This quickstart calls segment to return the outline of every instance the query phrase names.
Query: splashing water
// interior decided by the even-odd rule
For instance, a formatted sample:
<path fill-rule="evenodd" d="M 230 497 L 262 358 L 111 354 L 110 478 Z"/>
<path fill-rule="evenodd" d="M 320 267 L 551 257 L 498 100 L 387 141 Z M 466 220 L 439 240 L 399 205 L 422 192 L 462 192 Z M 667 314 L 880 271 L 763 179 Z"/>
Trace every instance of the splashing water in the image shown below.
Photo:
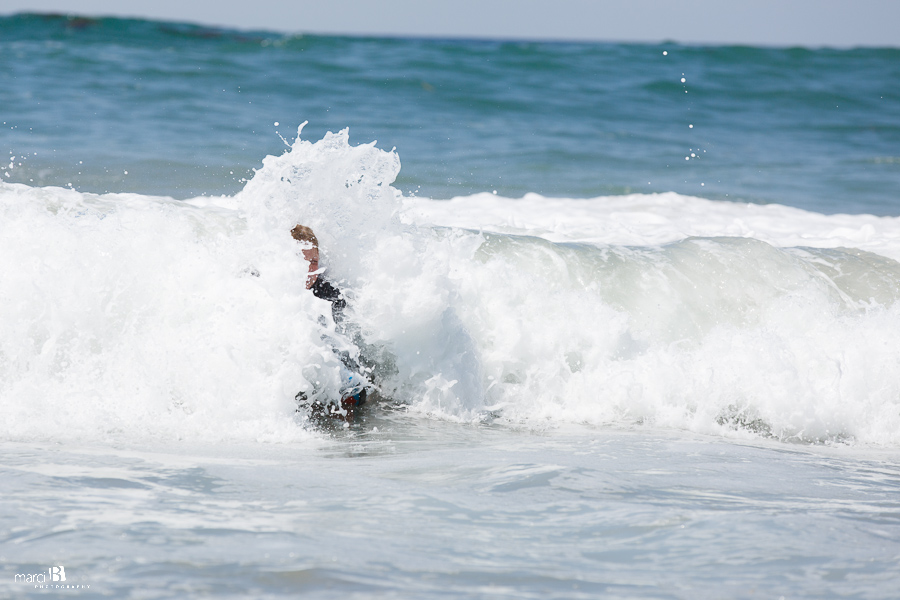
<path fill-rule="evenodd" d="M 737 238 L 725 225 L 698 237 L 675 236 L 660 243 L 652 206 L 634 209 L 649 218 L 632 224 L 627 245 L 598 234 L 610 200 L 596 199 L 580 207 L 596 215 L 570 226 L 558 221 L 553 232 L 524 222 L 546 210 L 562 215 L 573 205 L 545 198 L 536 203 L 492 198 L 518 212 L 519 228 L 484 225 L 498 205 L 473 200 L 454 222 L 423 214 L 430 201 L 405 201 L 392 185 L 400 169 L 399 157 L 368 144 L 351 147 L 346 129 L 314 143 L 297 138 L 285 154 L 270 157 L 237 196 L 183 200 L 127 194 L 94 195 L 63 189 L 0 183 L 0 291 L 0 397 L 5 408 L 3 435 L 9 439 L 138 436 L 205 439 L 292 440 L 309 436 L 295 421 L 294 394 L 306 390 L 338 394 L 341 365 L 335 351 L 359 352 L 350 339 L 335 331 L 328 305 L 305 290 L 306 265 L 288 231 L 297 222 L 313 227 L 319 237 L 325 274 L 349 299 L 348 317 L 364 350 L 376 358 L 381 393 L 419 413 L 460 420 L 493 418 L 534 424 L 570 421 L 603 424 L 645 423 L 704 432 L 810 440 L 852 439 L 891 446 L 900 442 L 900 387 L 894 374 L 900 355 L 897 335 L 900 265 L 890 258 L 900 226 L 887 219 L 868 238 L 889 249 L 879 254 L 847 248 L 780 247 L 759 230 Z M 856 217 L 825 217 L 794 210 L 786 223 L 783 214 L 769 213 L 768 223 L 796 233 L 824 218 L 835 232 L 845 231 Z M 744 207 L 677 196 L 686 222 L 710 203 L 733 219 Z"/>

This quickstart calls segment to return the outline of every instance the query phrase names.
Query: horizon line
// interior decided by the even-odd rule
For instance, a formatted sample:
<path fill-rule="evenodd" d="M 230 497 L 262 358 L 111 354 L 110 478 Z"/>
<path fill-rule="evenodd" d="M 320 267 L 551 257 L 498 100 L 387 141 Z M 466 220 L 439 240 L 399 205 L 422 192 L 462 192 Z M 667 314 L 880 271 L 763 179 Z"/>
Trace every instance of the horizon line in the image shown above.
<path fill-rule="evenodd" d="M 521 43 L 555 44 L 636 45 L 655 46 L 672 45 L 684 47 L 723 47 L 775 49 L 836 50 L 844 51 L 861 49 L 874 50 L 900 50 L 900 45 L 832 44 L 773 43 L 709 41 L 687 41 L 674 38 L 654 40 L 582 38 L 508 36 L 502 35 L 490 36 L 455 34 L 414 34 L 391 32 L 352 32 L 324 29 L 303 31 L 286 29 L 245 27 L 227 24 L 204 23 L 197 21 L 122 14 L 45 11 L 16 11 L 8 13 L 0 12 L 0 18 L 27 16 L 64 18 L 69 19 L 138 21 L 184 25 L 201 29 L 300 37 L 308 36 L 348 38 L 446 42 Z"/>

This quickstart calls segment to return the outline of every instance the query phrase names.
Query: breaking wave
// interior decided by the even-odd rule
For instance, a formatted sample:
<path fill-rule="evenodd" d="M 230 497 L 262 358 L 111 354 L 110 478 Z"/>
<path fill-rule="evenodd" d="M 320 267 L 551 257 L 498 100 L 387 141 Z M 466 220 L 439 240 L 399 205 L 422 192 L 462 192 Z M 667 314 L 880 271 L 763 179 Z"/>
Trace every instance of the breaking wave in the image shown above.
<path fill-rule="evenodd" d="M 287 441 L 310 437 L 296 421 L 294 396 L 298 391 L 337 394 L 341 366 L 334 349 L 357 353 L 357 344 L 374 356 L 381 394 L 415 413 L 462 420 L 496 419 L 517 423 L 645 424 L 719 434 L 811 441 L 853 440 L 884 445 L 900 444 L 900 307 L 899 223 L 865 216 L 825 216 L 777 206 L 755 207 L 668 194 L 571 201 L 530 196 L 517 200 L 481 195 L 447 201 L 404 198 L 391 186 L 400 169 L 399 157 L 369 144 L 351 146 L 346 129 L 314 143 L 299 138 L 282 156 L 270 156 L 238 195 L 184 201 L 131 194 L 92 195 L 68 189 L 0 183 L 0 401 L 5 439 L 53 439 L 130 436 Z M 327 277 L 345 292 L 357 343 L 335 330 L 328 306 L 304 288 L 306 266 L 288 232 L 296 222 L 312 226 L 319 238 Z"/>

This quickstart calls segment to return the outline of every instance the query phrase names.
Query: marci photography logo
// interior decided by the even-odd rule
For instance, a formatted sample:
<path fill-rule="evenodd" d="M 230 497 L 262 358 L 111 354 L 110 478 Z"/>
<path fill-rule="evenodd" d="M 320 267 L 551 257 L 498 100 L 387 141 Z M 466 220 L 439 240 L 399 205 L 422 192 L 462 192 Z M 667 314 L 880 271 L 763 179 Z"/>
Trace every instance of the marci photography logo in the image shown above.
<path fill-rule="evenodd" d="M 29 573 L 16 573 L 14 577 L 15 583 L 31 584 L 36 588 L 45 589 L 88 589 L 91 587 L 86 584 L 74 584 L 66 583 L 66 574 L 64 566 L 53 566 L 47 568 L 47 572 Z"/>

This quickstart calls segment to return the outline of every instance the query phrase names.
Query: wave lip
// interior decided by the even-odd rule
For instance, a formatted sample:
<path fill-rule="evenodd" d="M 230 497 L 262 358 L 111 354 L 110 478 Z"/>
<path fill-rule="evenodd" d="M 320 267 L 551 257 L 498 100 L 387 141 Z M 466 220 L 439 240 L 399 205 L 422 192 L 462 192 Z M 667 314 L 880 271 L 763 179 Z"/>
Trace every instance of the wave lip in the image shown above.
<path fill-rule="evenodd" d="M 404 198 L 403 219 L 422 225 L 454 227 L 503 233 L 537 236 L 555 242 L 580 242 L 628 245 L 657 245 L 678 241 L 688 237 L 745 237 L 758 239 L 779 247 L 809 246 L 858 248 L 900 260 L 900 218 L 843 214 L 827 215 L 776 204 L 761 205 L 719 201 L 669 192 L 663 193 L 608 196 L 586 199 L 554 198 L 531 193 L 517 199 L 484 193 L 444 200 Z"/>

